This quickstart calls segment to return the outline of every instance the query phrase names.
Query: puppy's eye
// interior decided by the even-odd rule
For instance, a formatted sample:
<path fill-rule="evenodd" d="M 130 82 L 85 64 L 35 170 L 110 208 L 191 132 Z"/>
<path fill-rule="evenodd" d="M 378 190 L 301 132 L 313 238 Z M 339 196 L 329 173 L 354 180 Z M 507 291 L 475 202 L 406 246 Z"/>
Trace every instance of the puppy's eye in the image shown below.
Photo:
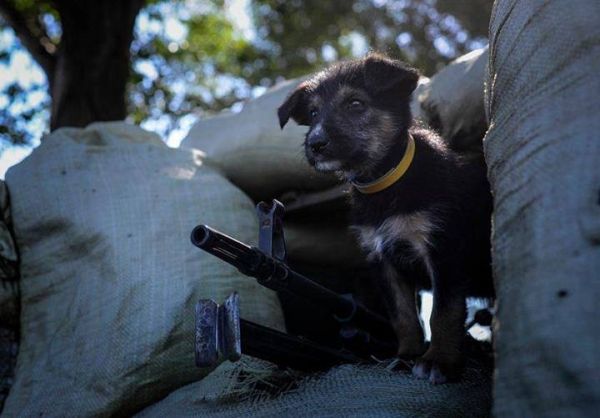
<path fill-rule="evenodd" d="M 314 108 L 310 110 L 310 114 L 311 118 L 315 119 L 314 118 L 318 115 L 318 109 Z"/>
<path fill-rule="evenodd" d="M 349 109 L 352 110 L 361 110 L 364 108 L 364 104 L 362 101 L 355 99 L 351 101 L 350 101 L 348 105 Z"/>

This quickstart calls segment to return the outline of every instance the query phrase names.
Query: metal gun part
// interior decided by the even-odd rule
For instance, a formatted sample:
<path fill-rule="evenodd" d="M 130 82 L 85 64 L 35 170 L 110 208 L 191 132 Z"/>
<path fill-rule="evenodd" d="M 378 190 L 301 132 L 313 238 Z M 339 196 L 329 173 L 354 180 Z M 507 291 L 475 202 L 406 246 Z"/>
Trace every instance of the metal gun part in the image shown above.
<path fill-rule="evenodd" d="M 278 261 L 286 262 L 287 254 L 283 229 L 283 217 L 285 210 L 283 204 L 274 198 L 270 205 L 263 201 L 257 204 L 256 208 L 259 222 L 259 233 L 258 248 L 265 254 L 272 257 Z"/>
<path fill-rule="evenodd" d="M 242 353 L 258 358 L 272 362 L 280 366 L 290 367 L 298 370 L 309 371 L 319 370 L 339 364 L 360 362 L 367 360 L 343 349 L 336 349 L 324 346 L 305 339 L 293 336 L 241 319 L 239 315 L 239 296 L 234 291 L 221 306 L 210 299 L 199 300 L 196 306 L 195 353 L 196 353 L 196 366 L 213 368 L 227 360 L 234 362 L 240 359 Z"/>

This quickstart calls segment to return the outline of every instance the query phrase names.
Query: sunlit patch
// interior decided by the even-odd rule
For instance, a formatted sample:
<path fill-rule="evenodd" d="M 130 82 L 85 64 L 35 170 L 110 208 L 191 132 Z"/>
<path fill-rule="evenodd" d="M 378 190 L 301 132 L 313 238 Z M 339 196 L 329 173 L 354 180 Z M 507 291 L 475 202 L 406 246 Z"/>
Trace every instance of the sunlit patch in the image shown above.
<path fill-rule="evenodd" d="M 0 179 L 4 180 L 6 172 L 11 166 L 15 165 L 21 161 L 25 158 L 32 152 L 33 148 L 28 146 L 24 147 L 12 147 L 4 149 L 0 154 Z"/>
<path fill-rule="evenodd" d="M 491 327 L 485 327 L 478 324 L 476 324 L 468 330 L 469 334 L 475 339 L 481 341 L 491 341 L 492 336 L 492 332 L 490 328 Z"/>
<path fill-rule="evenodd" d="M 431 338 L 431 331 L 430 320 L 432 311 L 433 303 L 433 296 L 431 292 L 427 291 L 420 291 L 421 305 L 420 318 L 423 324 L 425 340 L 430 342 Z"/>
<path fill-rule="evenodd" d="M 195 168 L 172 167 L 167 167 L 164 172 L 167 176 L 174 179 L 181 180 L 189 180 L 193 178 L 196 172 Z"/>
<path fill-rule="evenodd" d="M 251 6 L 249 0 L 227 0 L 224 5 L 224 9 L 226 14 L 232 23 L 245 39 L 250 40 L 254 40 L 256 37 L 256 30 L 251 18 Z"/>
<path fill-rule="evenodd" d="M 336 171 L 341 169 L 341 162 L 336 160 L 332 161 L 320 161 L 315 163 L 315 166 L 317 170 L 324 171 Z"/>
<path fill-rule="evenodd" d="M 203 163 L 203 161 L 206 157 L 206 153 L 200 150 L 194 149 L 192 149 L 192 154 L 194 162 L 197 166 L 201 166 Z"/>
<path fill-rule="evenodd" d="M 321 123 L 318 123 L 312 130 L 311 132 L 315 135 L 319 135 L 322 134 L 323 130 L 322 125 Z"/>

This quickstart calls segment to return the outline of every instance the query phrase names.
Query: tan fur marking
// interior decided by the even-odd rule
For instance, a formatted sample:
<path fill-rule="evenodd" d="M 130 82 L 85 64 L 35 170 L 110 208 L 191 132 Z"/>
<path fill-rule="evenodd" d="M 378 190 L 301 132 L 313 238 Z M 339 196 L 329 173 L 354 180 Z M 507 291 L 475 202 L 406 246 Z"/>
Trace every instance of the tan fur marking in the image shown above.
<path fill-rule="evenodd" d="M 353 96 L 357 96 L 359 97 L 365 94 L 359 90 L 358 90 L 346 85 L 342 85 L 337 91 L 335 95 L 335 99 L 334 100 L 339 103 Z"/>
<path fill-rule="evenodd" d="M 309 103 L 309 109 L 314 107 L 315 108 L 319 109 L 322 105 L 322 101 L 321 97 L 315 94 L 314 94 L 310 96 Z"/>
<path fill-rule="evenodd" d="M 402 357 L 414 357 L 423 354 L 424 350 L 424 343 L 423 331 L 418 316 L 418 310 L 416 305 L 415 288 L 414 282 L 407 281 L 405 277 L 401 277 L 391 263 L 385 260 L 382 264 L 382 277 L 378 279 L 384 281 L 384 287 L 389 294 L 386 300 L 393 305 L 387 307 L 390 314 L 390 321 L 395 331 L 398 338 L 399 345 L 397 354 Z"/>
<path fill-rule="evenodd" d="M 359 233 L 359 243 L 364 250 L 367 251 L 368 258 L 372 260 L 380 260 L 386 247 L 390 246 L 394 241 L 404 240 L 409 242 L 417 254 L 427 262 L 429 258 L 428 249 L 430 242 L 430 234 L 435 228 L 431 215 L 426 212 L 416 212 L 408 215 L 399 215 L 388 218 L 377 228 L 371 227 L 353 227 Z"/>
<path fill-rule="evenodd" d="M 381 111 L 377 111 L 377 118 L 379 122 L 379 125 L 375 131 L 371 133 L 372 137 L 368 143 L 367 150 L 369 156 L 369 160 L 374 164 L 381 160 L 387 153 L 392 146 L 391 140 L 394 136 L 396 125 L 394 118 L 391 114 Z"/>

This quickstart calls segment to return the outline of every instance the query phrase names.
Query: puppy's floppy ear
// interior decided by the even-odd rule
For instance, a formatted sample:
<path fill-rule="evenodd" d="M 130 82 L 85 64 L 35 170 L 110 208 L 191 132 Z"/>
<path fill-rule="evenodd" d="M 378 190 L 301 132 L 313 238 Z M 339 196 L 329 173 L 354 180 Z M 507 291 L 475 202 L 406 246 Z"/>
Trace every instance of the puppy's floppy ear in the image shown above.
<path fill-rule="evenodd" d="M 309 83 L 305 81 L 298 86 L 287 98 L 285 102 L 278 108 L 278 115 L 280 126 L 282 129 L 287 123 L 290 117 L 300 125 L 309 125 L 310 121 L 308 111 Z"/>
<path fill-rule="evenodd" d="M 399 61 L 390 59 L 380 54 L 373 53 L 367 56 L 364 63 L 363 72 L 364 80 L 367 87 L 370 91 L 379 92 L 383 92 L 387 91 L 392 92 L 400 97 L 407 97 L 413 92 L 417 85 L 419 79 L 419 75 L 418 71 L 404 64 Z"/>

